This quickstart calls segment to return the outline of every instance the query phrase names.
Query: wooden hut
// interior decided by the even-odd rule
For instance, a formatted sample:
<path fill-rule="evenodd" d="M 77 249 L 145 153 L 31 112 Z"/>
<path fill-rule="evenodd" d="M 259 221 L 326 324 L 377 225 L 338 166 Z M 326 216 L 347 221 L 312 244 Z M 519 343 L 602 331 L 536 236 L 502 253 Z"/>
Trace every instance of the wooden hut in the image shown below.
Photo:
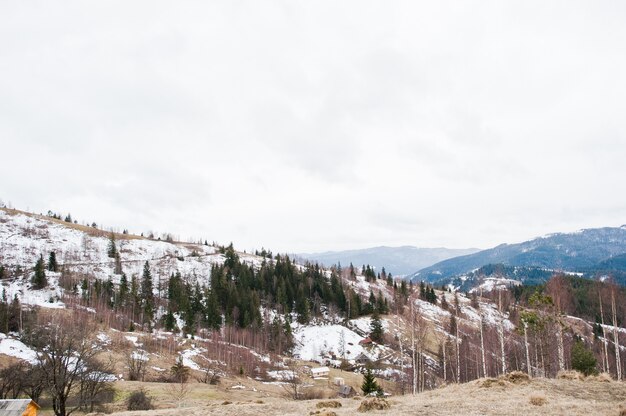
<path fill-rule="evenodd" d="M 29 399 L 7 399 L 3 400 L 0 400 L 0 416 L 37 416 L 40 406 L 36 404 L 33 400 Z"/>

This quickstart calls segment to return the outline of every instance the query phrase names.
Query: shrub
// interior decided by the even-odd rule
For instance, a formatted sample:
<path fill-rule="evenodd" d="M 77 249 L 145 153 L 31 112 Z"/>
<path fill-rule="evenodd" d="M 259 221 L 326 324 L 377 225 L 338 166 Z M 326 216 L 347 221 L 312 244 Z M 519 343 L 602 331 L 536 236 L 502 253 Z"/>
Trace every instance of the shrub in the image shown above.
<path fill-rule="evenodd" d="M 582 373 L 586 376 L 598 373 L 596 367 L 597 361 L 592 351 L 586 347 L 584 343 L 581 340 L 577 340 L 574 344 L 572 348 L 571 356 L 572 362 L 572 368 Z"/>
<path fill-rule="evenodd" d="M 390 404 L 385 399 L 376 397 L 377 398 L 369 398 L 362 401 L 358 409 L 359 412 L 367 412 L 373 410 L 385 410 L 390 408 Z"/>
<path fill-rule="evenodd" d="M 153 409 L 152 403 L 152 399 L 143 388 L 138 390 L 131 393 L 127 400 L 127 410 L 149 410 Z"/>

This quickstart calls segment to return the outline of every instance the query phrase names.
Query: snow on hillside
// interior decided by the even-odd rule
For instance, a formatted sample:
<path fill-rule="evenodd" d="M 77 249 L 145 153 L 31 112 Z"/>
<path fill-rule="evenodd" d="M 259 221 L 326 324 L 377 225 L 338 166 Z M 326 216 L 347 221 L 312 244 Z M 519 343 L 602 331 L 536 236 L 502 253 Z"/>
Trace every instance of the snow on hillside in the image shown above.
<path fill-rule="evenodd" d="M 6 355 L 33 363 L 37 362 L 37 353 L 29 347 L 20 341 L 9 337 L 8 338 L 6 334 L 0 333 L 0 354 Z"/>
<path fill-rule="evenodd" d="M 345 348 L 345 358 L 351 361 L 366 350 L 358 343 L 365 338 L 353 331 L 340 325 L 306 325 L 304 326 L 297 326 L 293 332 L 295 345 L 294 350 L 294 356 L 303 360 L 321 362 L 325 355 L 334 355 L 339 358 L 343 357 L 343 353 L 342 349 Z"/>
<path fill-rule="evenodd" d="M 505 329 L 509 331 L 514 329 L 513 323 L 508 319 L 507 315 L 500 312 L 494 304 L 489 302 L 479 301 L 479 310 L 471 306 L 471 301 L 464 295 L 458 293 L 459 305 L 461 310 L 461 314 L 458 319 L 465 324 L 477 327 L 480 325 L 481 315 L 484 323 L 488 325 L 498 325 L 502 321 Z M 435 305 L 420 299 L 415 299 L 414 303 L 417 311 L 425 319 L 432 322 L 441 330 L 450 320 L 451 313 L 441 307 L 439 302 Z M 447 292 L 436 292 L 439 300 L 443 293 L 451 309 L 454 304 L 454 294 Z"/>
<path fill-rule="evenodd" d="M 41 254 L 46 262 L 50 252 L 54 251 L 59 264 L 67 270 L 80 274 L 105 280 L 110 278 L 117 284 L 121 276 L 114 274 L 114 259 L 108 257 L 109 233 L 98 230 L 52 220 L 46 217 L 0 209 L 0 263 L 6 266 L 13 267 L 18 266 L 30 272 Z M 145 262 L 149 262 L 155 287 L 173 273 L 180 272 L 183 277 L 205 281 L 209 279 L 212 265 L 224 263 L 224 256 L 218 253 L 215 247 L 199 244 L 166 242 L 131 236 L 124 236 L 117 234 L 116 239 L 116 247 L 120 254 L 123 272 L 129 277 L 141 275 Z M 11 282 L 0 283 L 10 297 L 17 294 L 23 303 L 47 307 L 63 307 L 62 303 L 57 301 L 62 297 L 62 291 L 58 286 L 59 274 L 46 272 L 49 282 L 49 287 L 41 291 L 31 291 L 29 281 L 30 273 Z M 240 260 L 259 267 L 263 258 L 239 252 Z"/>

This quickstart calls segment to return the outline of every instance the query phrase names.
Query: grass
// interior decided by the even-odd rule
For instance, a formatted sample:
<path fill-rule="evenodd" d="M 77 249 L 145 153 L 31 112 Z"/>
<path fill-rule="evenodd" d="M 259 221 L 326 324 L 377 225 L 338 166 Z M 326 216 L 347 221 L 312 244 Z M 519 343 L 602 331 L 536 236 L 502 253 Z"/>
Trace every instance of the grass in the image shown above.
<path fill-rule="evenodd" d="M 626 402 L 626 383 L 611 383 L 610 388 L 605 381 L 587 378 L 583 381 L 564 379 L 526 379 L 522 376 L 515 375 L 498 379 L 504 381 L 504 386 L 493 382 L 494 388 L 486 388 L 475 382 L 458 385 L 455 384 L 422 393 L 416 396 L 393 396 L 386 401 L 390 408 L 368 412 L 375 415 L 423 415 L 436 414 L 441 416 L 464 415 L 548 415 L 561 414 L 585 416 L 595 414 L 626 416 L 626 412 L 620 415 L 620 406 Z M 223 387 L 207 386 L 194 386 L 196 398 L 186 401 L 185 416 L 200 416 L 209 415 L 240 416 L 303 415 L 333 413 L 339 416 L 358 414 L 359 407 L 374 409 L 373 398 L 365 398 L 361 400 L 345 399 L 335 399 L 342 406 L 329 408 L 321 404 L 329 400 L 312 400 L 294 401 L 281 398 L 279 389 L 273 392 L 261 383 L 255 384 L 253 380 L 241 379 L 248 387 L 246 391 L 232 390 Z M 149 383 L 147 389 L 155 398 L 158 409 L 141 413 L 146 416 L 174 416 L 182 413 L 176 408 L 163 409 L 169 404 L 163 395 L 166 391 L 155 383 Z M 128 382 L 123 382 L 130 391 L 138 386 Z M 131 413 L 121 412 L 116 416 L 131 416 Z M 251 392 L 253 386 L 258 390 L 267 389 L 263 391 Z M 230 401 L 230 405 L 221 405 L 225 401 Z"/>

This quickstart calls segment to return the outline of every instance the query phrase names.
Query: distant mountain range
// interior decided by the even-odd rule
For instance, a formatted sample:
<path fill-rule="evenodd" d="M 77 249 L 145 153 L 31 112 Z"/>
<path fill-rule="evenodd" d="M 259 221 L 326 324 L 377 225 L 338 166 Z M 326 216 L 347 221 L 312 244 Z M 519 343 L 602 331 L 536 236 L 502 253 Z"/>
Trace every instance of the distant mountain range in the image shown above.
<path fill-rule="evenodd" d="M 326 266 L 330 266 L 340 263 L 344 267 L 352 263 L 356 268 L 368 264 L 375 267 L 376 271 L 381 271 L 383 267 L 395 276 L 405 276 L 413 273 L 417 270 L 430 266 L 438 262 L 455 257 L 475 253 L 480 250 L 475 248 L 465 249 L 430 248 L 420 248 L 411 246 L 391 247 L 382 246 L 370 248 L 341 251 L 331 251 L 320 253 L 310 253 L 296 254 L 300 258 L 321 263 Z"/>
<path fill-rule="evenodd" d="M 582 273 L 590 277 L 600 274 L 611 274 L 620 280 L 626 275 L 626 226 L 587 229 L 572 233 L 558 233 L 516 244 L 503 244 L 493 248 L 467 255 L 448 259 L 421 269 L 408 277 L 415 281 L 422 280 L 435 283 L 448 283 L 457 278 L 474 274 L 482 268 L 487 271 L 496 270 L 501 276 L 524 281 L 528 278 L 540 278 L 545 274 L 538 271 L 565 271 Z M 507 267 L 493 268 L 483 268 L 489 265 L 499 265 Z"/>

